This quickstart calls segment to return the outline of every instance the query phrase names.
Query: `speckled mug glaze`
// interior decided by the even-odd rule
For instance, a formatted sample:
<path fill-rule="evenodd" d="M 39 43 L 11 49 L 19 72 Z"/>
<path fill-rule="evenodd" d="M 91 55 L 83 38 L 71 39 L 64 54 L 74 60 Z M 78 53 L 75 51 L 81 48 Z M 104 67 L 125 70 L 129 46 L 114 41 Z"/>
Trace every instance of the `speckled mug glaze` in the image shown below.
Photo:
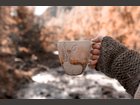
<path fill-rule="evenodd" d="M 91 42 L 87 40 L 83 40 L 79 41 L 70 41 L 58 42 L 57 45 L 58 50 L 59 54 L 59 57 L 61 64 L 64 69 L 65 73 L 69 75 L 80 75 L 85 69 L 87 65 L 90 53 L 91 46 Z"/>

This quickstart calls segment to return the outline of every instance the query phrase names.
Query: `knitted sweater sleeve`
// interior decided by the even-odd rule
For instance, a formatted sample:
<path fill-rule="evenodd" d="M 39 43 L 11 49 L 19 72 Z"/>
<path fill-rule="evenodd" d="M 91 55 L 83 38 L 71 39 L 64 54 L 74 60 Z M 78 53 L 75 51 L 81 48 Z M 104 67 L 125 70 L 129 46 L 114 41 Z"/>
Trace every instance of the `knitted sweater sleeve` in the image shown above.
<path fill-rule="evenodd" d="M 96 70 L 99 71 L 103 72 L 103 73 L 112 78 L 113 78 L 117 79 L 120 83 L 126 90 L 127 92 L 133 96 L 134 96 L 135 93 L 139 84 L 140 78 L 140 54 L 132 50 L 127 49 L 127 48 L 120 43 L 114 40 L 110 37 L 106 36 L 107 37 L 104 37 L 102 42 L 101 45 L 101 51 L 100 56 L 98 62 L 96 66 Z"/>

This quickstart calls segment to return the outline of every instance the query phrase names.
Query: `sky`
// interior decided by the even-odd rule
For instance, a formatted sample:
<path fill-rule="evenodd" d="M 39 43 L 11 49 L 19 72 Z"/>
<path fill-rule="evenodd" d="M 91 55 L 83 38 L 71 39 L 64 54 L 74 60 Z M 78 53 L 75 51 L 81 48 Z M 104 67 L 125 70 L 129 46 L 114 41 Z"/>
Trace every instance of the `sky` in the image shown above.
<path fill-rule="evenodd" d="M 52 7 L 50 6 L 35 6 L 35 13 L 34 11 L 35 15 L 39 16 L 43 14 L 49 7 Z"/>

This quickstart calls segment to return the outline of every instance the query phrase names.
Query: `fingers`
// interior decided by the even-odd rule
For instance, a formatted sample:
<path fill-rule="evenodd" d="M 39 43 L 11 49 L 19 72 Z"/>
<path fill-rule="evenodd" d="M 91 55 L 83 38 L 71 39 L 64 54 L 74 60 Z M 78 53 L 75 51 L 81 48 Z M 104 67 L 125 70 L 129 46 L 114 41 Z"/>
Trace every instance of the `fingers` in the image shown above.
<path fill-rule="evenodd" d="M 88 66 L 91 68 L 95 68 L 98 61 L 99 57 L 98 55 L 91 55 L 91 58 L 90 58 Z"/>
<path fill-rule="evenodd" d="M 93 55 L 93 57 L 92 55 L 90 59 L 93 60 L 98 60 L 99 59 L 99 55 Z"/>
<path fill-rule="evenodd" d="M 89 60 L 89 62 L 88 66 L 91 68 L 95 68 L 97 63 L 97 60 Z"/>
<path fill-rule="evenodd" d="M 92 39 L 92 50 L 90 51 L 91 55 L 88 66 L 92 68 L 95 68 L 99 58 L 100 53 L 101 43 L 103 39 L 104 35 L 100 36 L 102 35 L 98 36 L 94 39 Z"/>
<path fill-rule="evenodd" d="M 97 64 L 97 60 L 91 60 L 88 62 L 92 65 L 96 65 Z"/>
<path fill-rule="evenodd" d="M 94 44 L 96 45 L 92 45 L 93 50 L 90 51 L 91 54 L 89 64 L 88 66 L 91 68 L 95 69 L 97 63 L 99 58 L 100 52 L 100 44 Z"/>
<path fill-rule="evenodd" d="M 89 52 L 94 55 L 99 55 L 100 54 L 100 50 L 98 49 L 94 49 Z"/>
<path fill-rule="evenodd" d="M 92 48 L 95 49 L 100 49 L 101 45 L 101 43 L 97 43 L 99 44 L 92 44 Z"/>

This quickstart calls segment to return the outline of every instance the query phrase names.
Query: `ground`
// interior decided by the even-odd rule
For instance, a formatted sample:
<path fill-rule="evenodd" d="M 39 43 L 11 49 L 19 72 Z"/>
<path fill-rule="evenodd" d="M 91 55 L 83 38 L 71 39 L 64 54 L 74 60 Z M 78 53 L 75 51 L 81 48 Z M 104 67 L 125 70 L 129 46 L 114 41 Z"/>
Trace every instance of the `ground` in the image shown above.
<path fill-rule="evenodd" d="M 66 74 L 65 73 L 62 67 L 60 66 L 56 68 L 50 68 L 44 65 L 40 65 L 38 68 L 43 69 L 45 69 L 44 70 L 37 74 L 31 77 L 33 81 L 28 84 L 24 85 L 21 89 L 17 91 L 17 98 L 22 99 L 121 99 L 119 98 L 128 99 L 132 97 L 124 91 L 126 90 L 121 86 L 117 80 L 113 79 L 110 78 L 101 73 L 87 67 L 84 73 L 84 74 L 77 76 L 70 76 Z"/>

